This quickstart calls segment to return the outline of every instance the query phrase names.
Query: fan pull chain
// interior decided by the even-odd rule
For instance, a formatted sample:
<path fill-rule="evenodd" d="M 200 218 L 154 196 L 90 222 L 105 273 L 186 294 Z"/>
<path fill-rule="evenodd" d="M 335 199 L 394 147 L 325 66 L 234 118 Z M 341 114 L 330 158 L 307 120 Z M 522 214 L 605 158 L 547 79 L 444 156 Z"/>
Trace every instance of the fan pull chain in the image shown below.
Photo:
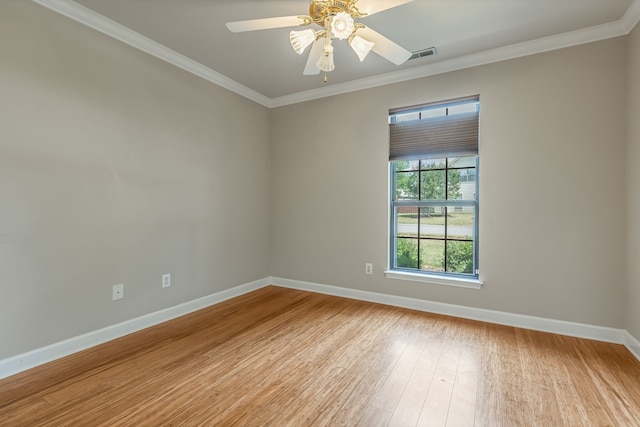
<path fill-rule="evenodd" d="M 325 71 L 324 76 L 324 83 L 327 83 L 328 79 L 327 81 L 327 74 Z"/>

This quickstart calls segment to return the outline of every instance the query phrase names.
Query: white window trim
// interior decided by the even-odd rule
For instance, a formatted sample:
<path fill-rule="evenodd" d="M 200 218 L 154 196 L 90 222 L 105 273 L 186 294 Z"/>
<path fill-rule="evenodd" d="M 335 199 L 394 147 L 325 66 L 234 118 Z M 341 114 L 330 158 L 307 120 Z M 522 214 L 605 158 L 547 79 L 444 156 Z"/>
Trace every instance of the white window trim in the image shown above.
<path fill-rule="evenodd" d="M 467 288 L 472 289 L 481 289 L 484 282 L 478 279 L 465 278 L 452 276 L 445 276 L 408 272 L 393 270 L 386 270 L 384 273 L 386 278 L 434 284 L 441 285 Z"/>

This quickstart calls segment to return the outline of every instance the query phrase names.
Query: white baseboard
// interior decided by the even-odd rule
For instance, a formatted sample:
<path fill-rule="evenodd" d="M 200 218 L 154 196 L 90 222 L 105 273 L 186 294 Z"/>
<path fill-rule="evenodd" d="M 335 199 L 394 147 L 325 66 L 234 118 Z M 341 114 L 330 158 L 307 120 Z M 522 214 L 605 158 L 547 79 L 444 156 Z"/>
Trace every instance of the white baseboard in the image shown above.
<path fill-rule="evenodd" d="M 629 348 L 628 341 L 633 338 L 625 330 L 564 321 L 510 313 L 462 306 L 364 291 L 314 283 L 272 277 L 270 283 L 277 286 L 290 288 L 378 303 L 421 311 L 510 326 L 527 329 L 601 341 L 619 344 L 624 344 Z M 634 352 L 630 347 L 631 352 L 640 360 L 639 351 Z M 640 345 L 636 349 L 640 350 Z"/>
<path fill-rule="evenodd" d="M 4 378 L 80 351 L 167 321 L 264 287 L 270 283 L 270 279 L 261 279 L 256 281 L 248 283 L 174 306 L 78 336 L 15 356 L 0 360 L 0 379 Z"/>
<path fill-rule="evenodd" d="M 639 360 L 640 360 L 640 341 L 633 336 L 627 331 L 625 333 L 625 340 L 624 344 L 635 357 Z"/>
<path fill-rule="evenodd" d="M 319 293 L 428 312 L 516 327 L 625 345 L 636 358 L 640 361 L 640 342 L 625 330 L 503 312 L 436 302 L 307 282 L 274 277 L 269 277 L 229 289 L 91 332 L 5 359 L 0 361 L 0 379 L 4 378 L 63 357 L 164 322 L 270 285 Z"/>

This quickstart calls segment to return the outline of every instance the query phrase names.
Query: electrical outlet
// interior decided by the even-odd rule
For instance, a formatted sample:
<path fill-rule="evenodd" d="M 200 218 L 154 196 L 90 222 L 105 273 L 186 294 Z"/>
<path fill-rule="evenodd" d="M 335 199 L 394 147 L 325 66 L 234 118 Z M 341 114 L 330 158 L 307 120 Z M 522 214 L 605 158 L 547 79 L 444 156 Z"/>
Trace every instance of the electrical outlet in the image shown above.
<path fill-rule="evenodd" d="M 373 273 L 373 267 L 372 263 L 366 263 L 365 266 L 365 274 L 370 275 L 374 274 Z"/>
<path fill-rule="evenodd" d="M 162 275 L 162 288 L 167 288 L 171 286 L 171 274 L 167 273 Z"/>
<path fill-rule="evenodd" d="M 113 286 L 112 293 L 112 298 L 115 302 L 115 300 L 119 300 L 124 298 L 124 284 L 118 284 Z"/>

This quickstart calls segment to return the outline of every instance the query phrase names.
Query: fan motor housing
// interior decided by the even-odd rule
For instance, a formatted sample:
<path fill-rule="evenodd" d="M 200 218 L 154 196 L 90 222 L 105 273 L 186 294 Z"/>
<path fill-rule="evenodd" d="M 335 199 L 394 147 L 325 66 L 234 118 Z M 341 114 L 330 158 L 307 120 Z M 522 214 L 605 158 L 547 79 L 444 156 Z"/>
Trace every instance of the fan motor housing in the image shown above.
<path fill-rule="evenodd" d="M 363 16 L 359 11 L 355 5 L 357 0 L 312 0 L 310 6 L 309 11 L 309 15 L 315 23 L 321 26 L 324 26 L 326 17 L 335 15 L 341 12 L 345 12 L 349 14 L 354 18 Z"/>

